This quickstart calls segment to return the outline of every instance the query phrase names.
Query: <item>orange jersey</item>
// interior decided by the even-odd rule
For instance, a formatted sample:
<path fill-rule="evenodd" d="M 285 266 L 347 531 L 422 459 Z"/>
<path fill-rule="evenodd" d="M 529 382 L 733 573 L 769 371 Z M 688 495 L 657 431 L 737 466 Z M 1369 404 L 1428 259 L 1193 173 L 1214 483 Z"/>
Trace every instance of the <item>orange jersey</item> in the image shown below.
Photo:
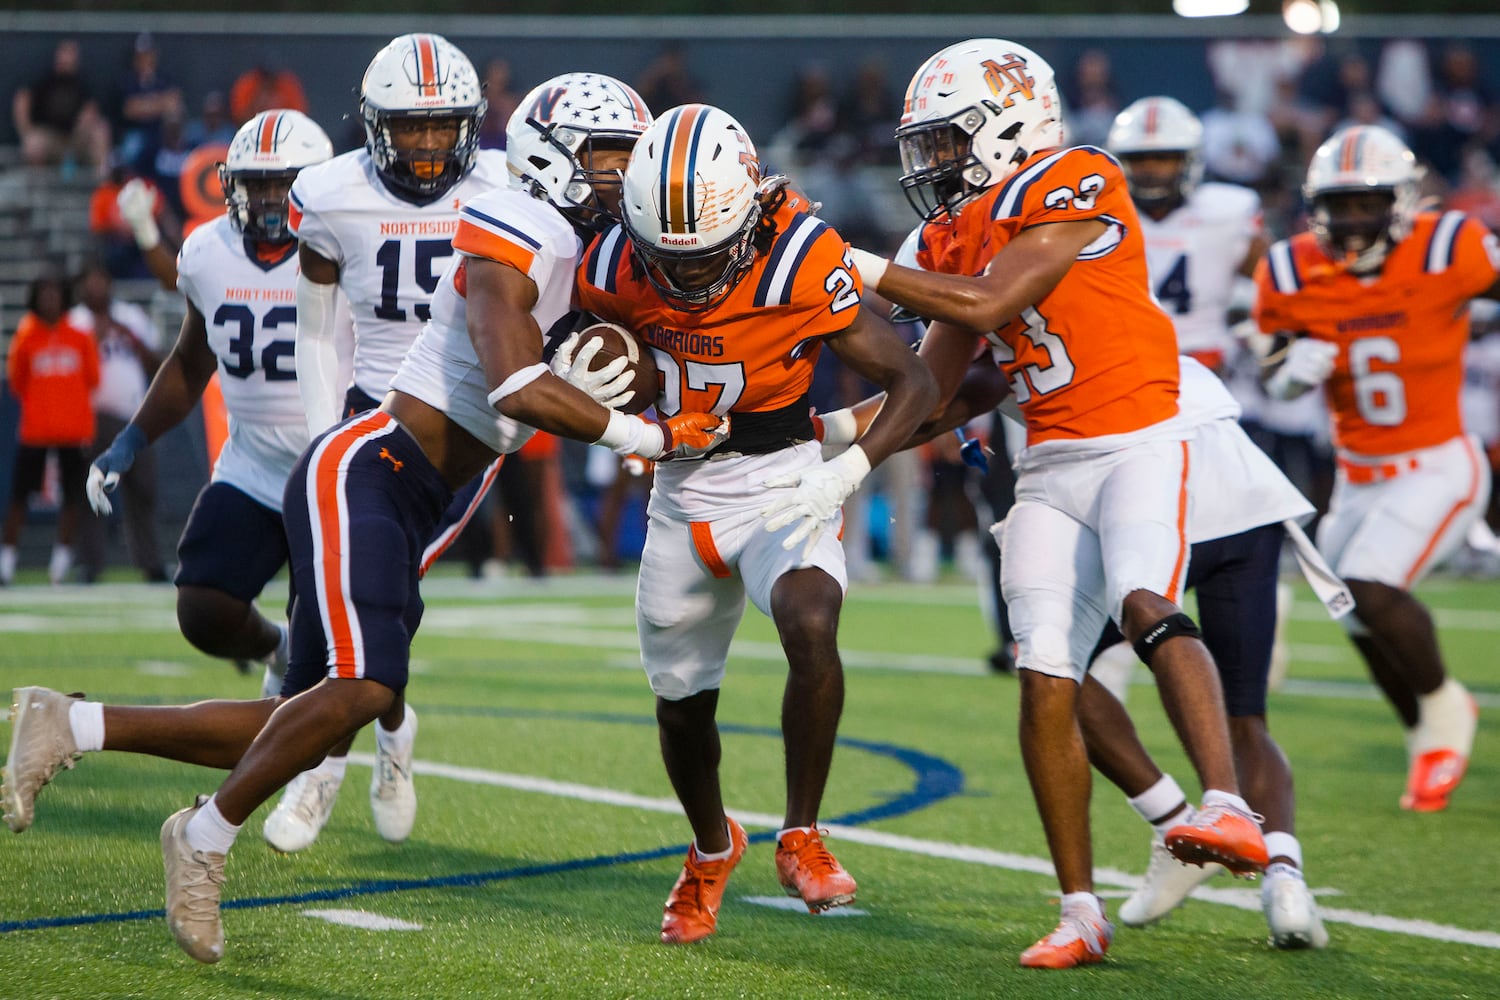
<path fill-rule="evenodd" d="M 750 269 L 722 302 L 702 312 L 680 311 L 661 298 L 642 273 L 633 248 L 620 225 L 599 236 L 584 255 L 577 273 L 579 306 L 634 331 L 651 348 L 664 379 L 657 408 L 668 416 L 681 412 L 764 414 L 800 405 L 798 425 L 806 418 L 806 398 L 823 337 L 847 329 L 859 311 L 863 286 L 858 273 L 845 258 L 849 246 L 829 225 L 795 208 L 800 200 L 789 197 L 774 217 L 778 232 L 768 253 L 758 253 Z"/>
<path fill-rule="evenodd" d="M 92 442 L 96 421 L 89 396 L 99 383 L 99 355 L 94 337 L 76 328 L 63 319 L 52 325 L 45 324 L 33 313 L 26 313 L 19 324 L 7 361 L 7 378 L 20 406 L 19 442 L 28 446 L 78 445 Z"/>
<path fill-rule="evenodd" d="M 1463 433 L 1459 404 L 1465 346 L 1469 338 L 1468 301 L 1495 283 L 1500 260 L 1494 237 L 1483 226 L 1458 212 L 1418 214 L 1411 233 L 1392 249 L 1377 277 L 1362 280 L 1329 259 L 1309 232 L 1275 244 L 1257 267 L 1257 320 L 1262 330 L 1311 336 L 1339 345 L 1334 370 L 1324 386 L 1333 418 L 1335 443 L 1342 449 L 1362 455 L 1391 455 L 1438 445 Z"/>
<path fill-rule="evenodd" d="M 1119 163 L 1103 150 L 1086 146 L 1034 154 L 1010 177 L 965 206 L 955 219 L 929 223 L 922 232 L 917 261 L 929 271 L 972 276 L 982 274 L 996 254 L 1022 231 L 1036 225 L 1085 220 L 1103 221 L 1109 229 L 1081 253 L 1055 289 L 989 336 L 1027 422 L 1028 444 L 1128 433 L 1165 420 L 1177 414 L 1178 370 L 1176 335 L 1171 321 L 1151 296 L 1142 230 Z"/>

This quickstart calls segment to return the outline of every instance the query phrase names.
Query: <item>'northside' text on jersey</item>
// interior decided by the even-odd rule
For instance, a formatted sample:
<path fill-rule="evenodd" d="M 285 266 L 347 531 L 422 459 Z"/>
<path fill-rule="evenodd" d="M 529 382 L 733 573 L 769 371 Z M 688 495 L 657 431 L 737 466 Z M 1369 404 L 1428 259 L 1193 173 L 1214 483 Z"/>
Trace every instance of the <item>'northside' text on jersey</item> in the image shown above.
<path fill-rule="evenodd" d="M 639 336 L 653 346 L 682 355 L 695 355 L 709 357 L 720 357 L 724 355 L 723 339 L 722 335 L 712 335 L 701 332 L 674 330 L 655 324 L 638 331 Z"/>

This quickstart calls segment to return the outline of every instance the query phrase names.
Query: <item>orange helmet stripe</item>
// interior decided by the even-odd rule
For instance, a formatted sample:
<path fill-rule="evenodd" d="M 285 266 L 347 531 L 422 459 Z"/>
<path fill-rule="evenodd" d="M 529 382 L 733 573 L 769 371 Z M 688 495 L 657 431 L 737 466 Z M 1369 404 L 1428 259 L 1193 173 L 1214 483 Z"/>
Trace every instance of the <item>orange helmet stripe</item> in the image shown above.
<path fill-rule="evenodd" d="M 1159 127 L 1160 107 L 1159 103 L 1155 101 L 1148 101 L 1146 108 L 1146 115 L 1144 125 L 1144 131 L 1147 136 L 1154 136 L 1157 132 Z"/>
<path fill-rule="evenodd" d="M 661 220 L 664 231 L 677 233 L 692 232 L 696 229 L 693 208 L 696 200 L 694 186 L 697 147 L 707 119 L 704 105 L 687 105 L 674 112 L 664 140 L 665 146 L 660 187 Z"/>
<path fill-rule="evenodd" d="M 269 112 L 263 116 L 259 133 L 258 149 L 260 153 L 268 154 L 275 151 L 278 124 L 281 117 L 279 113 Z"/>
<path fill-rule="evenodd" d="M 1339 172 L 1350 172 L 1356 169 L 1358 161 L 1358 153 L 1364 138 L 1364 130 L 1356 128 L 1351 130 L 1345 139 L 1339 154 Z"/>
<path fill-rule="evenodd" d="M 423 34 L 416 37 L 415 42 L 417 50 L 417 65 L 419 76 L 418 84 L 421 95 L 426 97 L 437 96 L 439 91 L 438 72 L 438 59 L 436 47 L 431 36 Z"/>

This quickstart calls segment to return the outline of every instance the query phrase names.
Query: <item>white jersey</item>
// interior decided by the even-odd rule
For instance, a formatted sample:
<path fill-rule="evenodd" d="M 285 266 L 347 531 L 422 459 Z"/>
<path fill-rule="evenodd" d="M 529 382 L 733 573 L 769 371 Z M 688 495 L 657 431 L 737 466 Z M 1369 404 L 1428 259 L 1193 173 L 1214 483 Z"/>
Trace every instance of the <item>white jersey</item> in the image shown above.
<path fill-rule="evenodd" d="M 1228 358 L 1236 351 L 1236 342 L 1225 321 L 1237 275 L 1254 237 L 1261 232 L 1260 196 L 1247 188 L 1221 183 L 1205 183 L 1195 187 L 1184 203 L 1159 222 L 1140 213 L 1151 285 L 1156 298 L 1175 324 L 1180 353 L 1215 353 Z"/>
<path fill-rule="evenodd" d="M 428 318 L 432 296 L 453 252 L 451 242 L 458 225 L 460 204 L 509 182 L 504 152 L 481 149 L 469 174 L 440 198 L 421 206 L 393 195 L 380 179 L 368 152 L 361 148 L 300 171 L 291 191 L 291 224 L 300 241 L 340 267 L 339 286 L 349 302 L 354 325 L 353 383 L 375 400 L 383 397 L 408 348 Z"/>
<path fill-rule="evenodd" d="M 221 389 L 229 419 L 229 435 L 215 465 L 212 478 L 235 486 L 257 501 L 279 512 L 286 478 L 308 441 L 306 418 L 296 379 L 295 363 L 297 255 L 294 244 L 274 265 L 252 259 L 247 252 L 244 240 L 225 216 L 197 228 L 185 241 L 178 255 L 178 288 L 204 317 L 209 347 L 217 357 Z"/>
<path fill-rule="evenodd" d="M 537 285 L 538 299 L 530 314 L 544 333 L 571 314 L 575 272 L 582 246 L 570 223 L 551 205 L 514 188 L 485 192 L 464 205 L 453 239 L 454 255 L 439 280 L 432 298 L 431 319 L 411 347 L 390 385 L 440 410 L 471 434 L 501 455 L 515 451 L 531 437 L 535 430 L 499 414 L 486 398 L 491 389 L 468 335 L 466 301 L 468 258 L 479 257 L 504 262 L 525 274 Z"/>

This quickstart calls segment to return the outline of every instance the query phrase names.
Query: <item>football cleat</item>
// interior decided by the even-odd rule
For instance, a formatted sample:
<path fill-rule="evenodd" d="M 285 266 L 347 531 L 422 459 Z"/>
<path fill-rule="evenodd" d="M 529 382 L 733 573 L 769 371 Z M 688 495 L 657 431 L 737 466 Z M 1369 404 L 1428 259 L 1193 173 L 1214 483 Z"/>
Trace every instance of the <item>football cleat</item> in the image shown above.
<path fill-rule="evenodd" d="M 1251 876 L 1263 871 L 1269 859 L 1260 827 L 1261 817 L 1227 804 L 1217 803 L 1199 808 L 1189 822 L 1168 829 L 1164 839 L 1167 848 L 1181 863 L 1193 865 L 1220 864 L 1237 876 Z"/>
<path fill-rule="evenodd" d="M 413 829 L 417 810 L 417 802 L 412 775 L 413 746 L 417 730 L 417 716 L 409 705 L 404 709 L 411 728 L 411 738 L 406 742 L 404 750 L 393 754 L 386 751 L 376 738 L 376 759 L 370 787 L 370 802 L 375 825 L 382 839 L 394 843 L 401 843 L 409 837 Z"/>
<path fill-rule="evenodd" d="M 788 895 L 802 899 L 812 914 L 854 901 L 857 888 L 856 882 L 825 847 L 821 837 L 825 831 L 814 829 L 810 831 L 791 830 L 779 839 L 775 858 L 779 881 Z"/>
<path fill-rule="evenodd" d="M 34 803 L 40 789 L 51 781 L 61 768 L 72 768 L 80 755 L 73 737 L 69 716 L 71 705 L 82 698 L 81 694 L 67 695 L 42 687 L 23 687 L 14 690 L 10 717 L 13 723 L 12 737 L 0 787 L 0 801 L 3 805 L 4 821 L 14 833 L 20 833 L 28 829 L 34 819 Z"/>
<path fill-rule="evenodd" d="M 1402 809 L 1420 812 L 1432 812 L 1447 809 L 1451 793 L 1457 788 L 1466 773 L 1467 757 L 1451 749 L 1438 749 L 1419 754 L 1413 760 L 1409 770 L 1406 788 L 1399 801 Z"/>
<path fill-rule="evenodd" d="M 199 795 L 194 806 L 179 811 L 168 818 L 161 828 L 161 843 L 164 861 L 166 898 L 165 911 L 169 927 L 179 946 L 193 958 L 204 963 L 215 963 L 223 957 L 224 940 L 220 915 L 220 903 L 224 874 L 225 855 L 193 850 L 187 841 L 186 828 L 193 815 L 208 801 L 208 797 Z"/>
<path fill-rule="evenodd" d="M 1060 922 L 1052 932 L 1022 953 L 1019 964 L 1026 968 L 1063 969 L 1102 962 L 1112 940 L 1114 929 L 1108 919 L 1085 904 L 1064 905 Z"/>
<path fill-rule="evenodd" d="M 1267 871 L 1262 887 L 1262 906 L 1271 934 L 1271 943 L 1278 949 L 1323 949 L 1329 944 L 1329 936 L 1319 916 L 1315 900 L 1300 871 L 1286 864 L 1276 864 Z"/>
<path fill-rule="evenodd" d="M 1478 722 L 1477 703 L 1469 692 L 1456 681 L 1449 679 L 1439 691 L 1421 699 L 1422 722 L 1409 734 L 1410 764 L 1406 787 L 1400 800 L 1400 808 L 1420 812 L 1440 811 L 1447 808 L 1450 797 L 1464 777 Z"/>
<path fill-rule="evenodd" d="M 314 771 L 302 772 L 288 783 L 280 801 L 263 826 L 263 835 L 268 844 L 281 853 L 292 853 L 305 849 L 313 843 L 330 817 L 342 779 Z"/>
<path fill-rule="evenodd" d="M 715 933 L 717 916 L 729 875 L 742 858 L 749 839 L 742 826 L 731 818 L 726 817 L 732 848 L 730 857 L 715 861 L 699 861 L 695 842 L 689 846 L 688 855 L 683 870 L 671 891 L 665 905 L 660 937 L 664 944 L 682 944 L 696 942 Z"/>
<path fill-rule="evenodd" d="M 1192 865 L 1180 861 L 1169 851 L 1161 838 L 1153 836 L 1149 863 L 1142 886 L 1130 895 L 1119 909 L 1119 922 L 1132 927 L 1142 927 L 1161 919 L 1184 902 L 1199 885 L 1223 870 L 1218 864 Z"/>

